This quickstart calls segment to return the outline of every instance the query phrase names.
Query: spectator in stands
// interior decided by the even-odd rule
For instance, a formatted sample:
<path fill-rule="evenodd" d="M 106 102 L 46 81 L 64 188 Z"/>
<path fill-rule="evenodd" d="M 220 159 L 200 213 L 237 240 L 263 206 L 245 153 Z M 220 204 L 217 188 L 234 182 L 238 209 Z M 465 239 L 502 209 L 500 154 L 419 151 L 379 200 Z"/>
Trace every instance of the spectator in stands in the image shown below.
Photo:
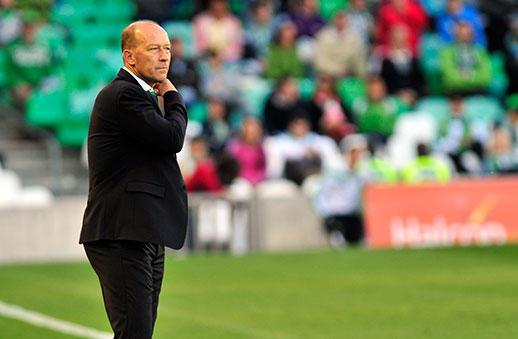
<path fill-rule="evenodd" d="M 483 122 L 479 121 L 470 122 L 465 114 L 464 99 L 459 96 L 453 96 L 450 100 L 450 116 L 447 121 L 443 122 L 439 132 L 439 138 L 436 146 L 436 150 L 449 156 L 453 162 L 457 172 L 462 173 L 476 173 L 481 171 L 481 166 L 484 156 L 482 146 L 487 138 Z"/>
<path fill-rule="evenodd" d="M 24 23 L 21 37 L 12 42 L 6 49 L 7 59 L 7 77 L 9 86 L 12 92 L 15 106 L 20 110 L 24 111 L 26 101 L 30 96 L 34 89 L 43 86 L 52 74 L 53 60 L 52 52 L 49 47 L 36 41 L 36 36 L 39 25 L 39 18 L 37 12 L 25 12 Z"/>
<path fill-rule="evenodd" d="M 394 126 L 397 119 L 403 111 L 403 105 L 394 97 L 387 96 L 385 83 L 379 76 L 373 76 L 368 80 L 367 98 L 357 98 L 353 103 L 352 109 L 355 122 L 360 132 L 379 136 L 384 142 L 393 132 Z"/>
<path fill-rule="evenodd" d="M 207 119 L 203 124 L 202 132 L 205 137 L 211 155 L 219 155 L 224 151 L 226 144 L 230 137 L 231 131 L 228 122 L 229 115 L 228 112 L 228 108 L 225 103 L 225 102 L 216 98 L 210 98 L 207 103 L 208 111 Z"/>
<path fill-rule="evenodd" d="M 310 130 L 310 123 L 306 114 L 302 112 L 297 112 L 291 119 L 289 123 L 287 132 L 271 137 L 267 138 L 265 147 L 267 156 L 267 169 L 268 177 L 275 178 L 283 177 L 301 185 L 305 178 L 310 175 L 320 172 L 321 168 L 327 169 L 343 167 L 337 145 L 329 137 L 316 134 Z"/>
<path fill-rule="evenodd" d="M 448 0 L 447 6 L 447 10 L 437 18 L 437 30 L 440 37 L 445 43 L 452 43 L 455 41 L 456 27 L 457 23 L 461 22 L 465 22 L 469 24 L 473 33 L 473 42 L 482 47 L 486 47 L 486 39 L 484 33 L 484 28 L 481 16 L 478 11 L 473 5 L 465 3 L 463 0 Z"/>
<path fill-rule="evenodd" d="M 195 167 L 194 171 L 190 177 L 186 178 L 186 187 L 188 192 L 203 191 L 216 192 L 224 190 L 219 177 L 214 159 L 209 155 L 206 142 L 202 137 L 193 137 L 190 144 L 191 155 L 195 162 Z"/>
<path fill-rule="evenodd" d="M 392 28 L 391 35 L 391 44 L 387 54 L 382 62 L 381 75 L 387 86 L 388 93 L 392 95 L 396 95 L 404 102 L 408 105 L 413 105 L 417 98 L 422 94 L 424 85 L 424 78 L 417 59 L 412 53 L 408 45 L 408 29 L 404 26 L 397 26 Z"/>
<path fill-rule="evenodd" d="M 332 76 L 336 78 L 348 76 L 365 77 L 367 72 L 367 51 L 364 41 L 359 37 L 357 33 L 350 28 L 348 22 L 348 15 L 342 11 L 334 15 L 333 23 L 327 25 L 316 34 L 314 48 L 314 68 L 318 73 Z M 338 46 L 344 46 L 340 49 Z"/>
<path fill-rule="evenodd" d="M 231 106 L 238 105 L 240 101 L 239 95 L 240 83 L 240 75 L 235 65 L 225 61 L 219 52 L 215 51 L 210 51 L 206 61 L 200 65 L 201 85 L 201 93 L 206 98 L 216 98 L 225 101 L 226 104 Z"/>
<path fill-rule="evenodd" d="M 456 26 L 456 42 L 448 46 L 444 47 L 440 54 L 440 68 L 442 76 L 444 88 L 447 93 L 465 94 L 484 93 L 487 89 L 491 80 L 491 66 L 488 52 L 483 48 L 478 46 L 473 43 L 473 33 L 470 24 L 463 22 L 459 22 Z"/>
<path fill-rule="evenodd" d="M 348 14 L 348 18 L 349 26 L 359 37 L 367 46 L 372 39 L 374 31 L 374 20 L 372 16 L 367 7 L 366 0 L 351 0 L 349 5 Z"/>
<path fill-rule="evenodd" d="M 267 100 L 264 109 L 264 126 L 267 133 L 271 135 L 286 131 L 288 124 L 295 112 L 304 110 L 304 104 L 300 98 L 296 80 L 290 77 L 279 80 L 275 88 Z"/>
<path fill-rule="evenodd" d="M 263 130 L 260 122 L 256 117 L 248 116 L 243 122 L 239 136 L 230 140 L 227 147 L 227 153 L 233 156 L 239 162 L 239 177 L 246 179 L 249 182 L 254 185 L 266 179 L 266 160 L 263 145 Z"/>
<path fill-rule="evenodd" d="M 513 143 L 518 149 L 518 92 L 508 97 L 506 101 L 507 107 L 508 108 L 507 115 L 507 123 L 510 127 L 512 134 L 513 139 Z"/>
<path fill-rule="evenodd" d="M 291 19 L 295 25 L 297 29 L 297 33 L 298 37 L 314 37 L 317 32 L 325 25 L 325 22 L 318 10 L 319 4 L 319 0 L 300 0 L 294 8 L 290 14 Z"/>
<path fill-rule="evenodd" d="M 244 34 L 240 20 L 229 12 L 227 0 L 210 0 L 209 5 L 207 10 L 199 14 L 195 17 L 193 22 L 195 35 L 196 46 L 198 53 L 204 53 L 211 49 L 220 52 L 224 61 L 235 61 L 241 58 L 244 41 Z"/>
<path fill-rule="evenodd" d="M 426 144 L 420 143 L 417 146 L 417 157 L 405 166 L 402 170 L 402 176 L 403 182 L 411 184 L 411 183 L 434 182 L 445 183 L 451 180 L 452 176 L 452 172 L 447 162 L 439 157 L 430 154 L 430 150 Z"/>
<path fill-rule="evenodd" d="M 513 144 L 512 132 L 509 127 L 502 123 L 496 123 L 493 127 L 487 144 L 485 162 L 486 170 L 492 174 L 499 174 L 518 173 L 518 149 Z"/>
<path fill-rule="evenodd" d="M 184 52 L 183 43 L 181 39 L 177 38 L 171 38 L 171 60 L 169 69 L 168 78 L 175 83 L 185 102 L 188 105 L 197 100 L 199 96 L 199 76 L 196 68 L 196 64 L 191 60 L 185 57 Z"/>
<path fill-rule="evenodd" d="M 505 48 L 504 52 L 505 58 L 505 66 L 507 75 L 509 80 L 509 84 L 507 89 L 507 93 L 510 94 L 518 93 L 518 11 L 511 16 L 510 21 L 510 29 L 506 37 L 505 42 Z"/>
<path fill-rule="evenodd" d="M 269 46 L 274 34 L 273 4 L 270 0 L 259 0 L 251 4 L 251 17 L 245 23 L 245 35 L 246 45 L 249 49 L 249 53 L 253 58 L 262 59 L 266 56 Z"/>
<path fill-rule="evenodd" d="M 392 28 L 398 26 L 405 26 L 408 30 L 408 45 L 413 55 L 417 55 L 420 38 L 426 27 L 428 22 L 426 14 L 419 2 L 415 0 L 390 0 L 382 4 L 379 10 L 376 26 L 377 45 L 379 49 L 380 56 L 386 54 L 388 50 L 390 42 L 390 33 Z"/>
<path fill-rule="evenodd" d="M 297 54 L 296 39 L 297 32 L 296 27 L 291 21 L 286 21 L 281 24 L 276 33 L 273 44 L 270 47 L 265 60 L 265 77 L 277 80 L 284 77 L 293 77 L 298 78 L 304 76 L 304 67 L 301 60 Z"/>
<path fill-rule="evenodd" d="M 345 136 L 355 131 L 355 127 L 353 123 L 352 117 L 346 109 L 339 96 L 336 87 L 336 82 L 332 77 L 326 76 L 322 76 L 318 78 L 316 88 L 313 97 L 307 104 L 307 112 L 309 116 L 313 131 L 319 133 L 329 136 L 338 143 Z"/>
<path fill-rule="evenodd" d="M 22 31 L 23 22 L 22 21 L 22 17 L 20 12 L 16 10 L 15 5 L 15 0 L 0 0 L 0 46 L 6 45 L 10 42 L 19 37 Z"/>
<path fill-rule="evenodd" d="M 345 165 L 343 169 L 334 169 L 325 171 L 318 177 L 309 179 L 304 184 L 304 190 L 309 193 L 313 204 L 317 212 L 323 219 L 323 223 L 329 237 L 330 244 L 334 247 L 340 247 L 347 244 L 357 244 L 363 239 L 363 222 L 361 212 L 361 207 L 362 193 L 365 182 L 360 174 L 358 170 L 359 164 L 366 155 L 367 147 L 367 143 L 363 135 L 349 135 L 344 139 L 343 148 L 343 156 Z M 308 181 L 312 187 L 308 188 Z"/>

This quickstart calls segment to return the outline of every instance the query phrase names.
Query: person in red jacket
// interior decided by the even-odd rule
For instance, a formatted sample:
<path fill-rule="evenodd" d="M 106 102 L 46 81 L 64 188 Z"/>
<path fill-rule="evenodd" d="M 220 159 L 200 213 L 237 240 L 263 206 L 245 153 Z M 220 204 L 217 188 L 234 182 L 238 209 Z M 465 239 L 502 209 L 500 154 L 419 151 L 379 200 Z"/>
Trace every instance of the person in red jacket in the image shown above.
<path fill-rule="evenodd" d="M 218 175 L 216 164 L 214 160 L 208 153 L 206 141 L 201 137 L 196 137 L 191 140 L 190 147 L 192 156 L 196 164 L 194 171 L 190 177 L 186 178 L 186 187 L 188 192 L 219 192 L 223 190 L 223 186 Z"/>
<path fill-rule="evenodd" d="M 398 26 L 405 26 L 408 30 L 408 45 L 414 56 L 418 53 L 420 38 L 428 23 L 428 19 L 424 10 L 418 1 L 414 0 L 388 0 L 380 7 L 376 25 L 376 30 L 377 46 L 380 52 L 383 56 L 388 50 L 390 39 L 390 33 L 393 27 Z"/>

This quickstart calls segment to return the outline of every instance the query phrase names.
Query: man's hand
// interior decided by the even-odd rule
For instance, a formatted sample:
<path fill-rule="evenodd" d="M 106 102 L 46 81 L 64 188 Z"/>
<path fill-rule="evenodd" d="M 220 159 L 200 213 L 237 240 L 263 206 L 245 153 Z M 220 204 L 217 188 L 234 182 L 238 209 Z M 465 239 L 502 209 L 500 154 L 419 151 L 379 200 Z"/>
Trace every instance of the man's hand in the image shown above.
<path fill-rule="evenodd" d="M 166 92 L 171 91 L 177 91 L 176 87 L 174 86 L 170 80 L 166 78 L 162 82 L 158 82 L 154 84 L 153 88 L 155 92 L 158 96 L 163 96 Z"/>

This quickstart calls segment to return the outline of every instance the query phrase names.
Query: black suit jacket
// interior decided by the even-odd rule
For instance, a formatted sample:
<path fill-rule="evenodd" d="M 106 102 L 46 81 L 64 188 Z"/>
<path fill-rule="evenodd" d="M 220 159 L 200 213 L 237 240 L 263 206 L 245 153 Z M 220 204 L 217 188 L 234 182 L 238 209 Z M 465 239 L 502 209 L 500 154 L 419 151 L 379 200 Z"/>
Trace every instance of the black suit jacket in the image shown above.
<path fill-rule="evenodd" d="M 88 135 L 89 191 L 80 239 L 80 243 L 102 240 L 131 240 L 154 243 L 177 249 L 182 247 L 185 239 L 187 219 L 187 197 L 184 183 L 176 158 L 176 153 L 180 151 L 183 145 L 187 121 L 187 113 L 179 92 L 170 91 L 164 94 L 164 117 L 160 112 L 158 105 L 152 95 L 144 91 L 135 79 L 122 68 L 115 79 L 98 94 L 92 112 Z"/>

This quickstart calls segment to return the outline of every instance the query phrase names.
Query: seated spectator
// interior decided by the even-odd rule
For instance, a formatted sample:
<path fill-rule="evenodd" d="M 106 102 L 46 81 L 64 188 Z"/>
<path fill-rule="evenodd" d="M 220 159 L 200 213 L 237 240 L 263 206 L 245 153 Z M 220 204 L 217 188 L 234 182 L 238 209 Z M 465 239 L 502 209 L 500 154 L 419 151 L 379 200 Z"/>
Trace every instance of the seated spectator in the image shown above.
<path fill-rule="evenodd" d="M 234 64 L 226 62 L 219 53 L 215 51 L 210 51 L 206 61 L 200 64 L 201 92 L 205 98 L 216 98 L 223 101 L 229 105 L 238 105 L 240 101 L 239 93 L 240 87 L 240 75 L 238 70 Z"/>
<path fill-rule="evenodd" d="M 195 162 L 195 168 L 193 173 L 185 179 L 187 192 L 207 191 L 212 192 L 218 192 L 223 190 L 223 186 L 221 182 L 218 174 L 216 165 L 212 157 L 209 156 L 205 140 L 201 137 L 194 137 L 191 141 L 190 145 L 192 158 Z"/>
<path fill-rule="evenodd" d="M 302 62 L 297 53 L 296 40 L 296 27 L 291 21 L 286 21 L 281 24 L 276 33 L 273 44 L 270 47 L 265 60 L 265 77 L 277 80 L 284 77 L 293 77 L 298 78 L 304 76 L 304 67 Z"/>
<path fill-rule="evenodd" d="M 333 78 L 326 76 L 321 76 L 318 80 L 313 97 L 308 103 L 307 108 L 307 112 L 309 116 L 313 131 L 329 136 L 338 143 L 342 138 L 356 130 L 353 124 L 352 117 L 346 109 L 339 96 L 336 88 L 336 84 Z"/>
<path fill-rule="evenodd" d="M 241 128 L 240 135 L 230 140 L 227 146 L 227 152 L 237 160 L 239 164 L 239 177 L 244 178 L 252 184 L 255 185 L 266 178 L 266 160 L 262 142 L 262 127 L 259 120 L 250 116 L 245 119 Z"/>
<path fill-rule="evenodd" d="M 387 96 L 385 83 L 380 77 L 374 76 L 368 80 L 367 98 L 357 98 L 353 103 L 352 109 L 355 122 L 360 132 L 379 136 L 384 142 L 393 132 L 394 126 L 397 119 L 403 111 L 403 107 L 399 101 L 393 97 Z"/>
<path fill-rule="evenodd" d="M 297 29 L 298 37 L 314 37 L 317 32 L 324 26 L 325 22 L 318 10 L 319 2 L 318 0 L 300 0 L 298 4 L 290 14 L 291 19 L 295 25 Z"/>
<path fill-rule="evenodd" d="M 349 26 L 359 37 L 367 47 L 370 42 L 373 36 L 374 30 L 374 20 L 372 16 L 367 7 L 366 0 L 351 0 L 349 4 L 348 14 L 348 18 Z"/>
<path fill-rule="evenodd" d="M 426 27 L 428 22 L 426 14 L 419 2 L 415 0 L 388 0 L 380 7 L 376 24 L 377 45 L 380 50 L 380 55 L 385 55 L 388 50 L 390 42 L 390 33 L 392 28 L 398 26 L 405 26 L 408 30 L 408 45 L 413 55 L 417 55 L 420 38 Z"/>
<path fill-rule="evenodd" d="M 305 178 L 310 175 L 318 173 L 322 169 L 340 168 L 343 167 L 337 146 L 329 137 L 319 135 L 310 131 L 310 123 L 306 114 L 301 112 L 294 115 L 289 123 L 287 132 L 266 139 L 267 169 L 268 177 L 273 178 L 279 178 L 283 177 L 301 185 Z"/>
<path fill-rule="evenodd" d="M 32 13 L 24 18 L 24 23 L 21 37 L 13 41 L 6 47 L 7 61 L 7 75 L 8 83 L 12 93 L 15 106 L 23 112 L 25 108 L 25 103 L 32 93 L 33 89 L 43 86 L 52 74 L 51 72 L 54 65 L 53 54 L 49 47 L 43 44 L 38 43 L 35 38 L 39 27 L 37 13 Z"/>
<path fill-rule="evenodd" d="M 476 173 L 481 171 L 481 164 L 484 158 L 483 149 L 482 145 L 486 142 L 487 136 L 483 122 L 480 121 L 470 122 L 465 115 L 464 104 L 462 97 L 458 96 L 453 96 L 450 100 L 450 117 L 440 126 L 438 143 L 436 145 L 436 150 L 449 156 L 453 162 L 457 172 L 462 173 Z"/>
<path fill-rule="evenodd" d="M 228 122 L 228 108 L 224 102 L 215 98 L 212 98 L 207 101 L 208 113 L 206 121 L 204 121 L 202 128 L 202 133 L 204 136 L 208 146 L 211 155 L 219 155 L 224 151 L 226 144 L 230 137 L 231 131 Z"/>
<path fill-rule="evenodd" d="M 297 83 L 293 78 L 284 78 L 279 81 L 271 94 L 267 99 L 264 110 L 264 126 L 267 133 L 271 135 L 286 131 L 289 122 L 294 114 L 299 111 L 304 110 L 304 104 L 300 98 Z"/>
<path fill-rule="evenodd" d="M 510 22 L 510 29 L 507 35 L 504 43 L 505 45 L 504 56 L 505 54 L 505 66 L 507 75 L 509 80 L 509 84 L 507 89 L 507 93 L 510 94 L 518 93 L 518 11 L 511 16 Z"/>
<path fill-rule="evenodd" d="M 336 78 L 348 76 L 365 77 L 367 70 L 367 52 L 365 44 L 361 39 L 356 32 L 350 29 L 348 22 L 348 15 L 344 12 L 338 12 L 333 19 L 333 23 L 327 25 L 315 35 L 314 69 L 319 73 L 331 76 Z M 344 46 L 344 48 L 339 48 L 336 46 Z"/>
<path fill-rule="evenodd" d="M 358 166 L 365 156 L 367 145 L 365 138 L 360 135 L 351 135 L 344 139 L 343 157 L 345 165 L 343 169 L 337 169 L 325 171 L 319 176 L 315 178 L 311 178 L 311 200 L 317 212 L 323 219 L 323 223 L 329 237 L 330 244 L 334 247 L 339 247 L 348 244 L 357 244 L 363 239 L 363 222 L 361 212 L 362 191 L 365 183 L 358 170 Z M 306 187 L 307 182 L 303 183 Z"/>
<path fill-rule="evenodd" d="M 437 22 L 437 30 L 440 37 L 445 43 L 453 43 L 455 40 L 455 26 L 460 22 L 465 22 L 469 24 L 473 33 L 473 42 L 482 47 L 486 47 L 486 40 L 481 16 L 477 9 L 473 5 L 467 4 L 462 0 L 448 0 L 447 6 L 447 10 L 438 17 Z"/>
<path fill-rule="evenodd" d="M 444 47 L 440 54 L 440 67 L 444 88 L 447 93 L 466 94 L 484 93 L 487 89 L 491 80 L 491 66 L 488 52 L 481 47 L 477 46 L 473 43 L 473 33 L 470 24 L 463 22 L 459 22 L 456 27 L 456 42 L 448 46 Z"/>
<path fill-rule="evenodd" d="M 210 0 L 207 10 L 197 15 L 193 21 L 195 36 L 196 46 L 198 53 L 204 53 L 210 50 L 214 50 L 221 54 L 224 61 L 235 61 L 241 58 L 244 41 L 244 35 L 240 20 L 228 11 L 228 0 Z"/>
<path fill-rule="evenodd" d="M 182 40 L 178 38 L 173 38 L 171 41 L 171 58 L 168 77 L 175 85 L 182 96 L 187 106 L 197 100 L 199 96 L 199 75 L 198 75 L 195 63 L 184 56 L 184 49 Z"/>
<path fill-rule="evenodd" d="M 20 36 L 22 29 L 23 24 L 22 17 L 20 12 L 15 9 L 15 0 L 0 0 L 0 46 L 4 46 Z"/>
<path fill-rule="evenodd" d="M 410 184 L 414 183 L 433 182 L 445 183 L 451 180 L 452 176 L 452 172 L 447 162 L 440 158 L 430 154 L 430 151 L 427 145 L 421 143 L 417 145 L 417 157 L 402 169 L 402 176 L 403 182 Z"/>
<path fill-rule="evenodd" d="M 388 93 L 392 95 L 396 95 L 404 102 L 411 107 L 414 104 L 418 96 L 422 95 L 424 83 L 424 78 L 419 65 L 419 62 L 415 56 L 413 56 L 407 44 L 408 40 L 407 36 L 409 31 L 403 26 L 395 26 L 391 32 L 391 45 L 382 63 L 381 75 L 387 86 Z"/>
<path fill-rule="evenodd" d="M 262 59 L 266 56 L 269 46 L 274 34 L 273 6 L 271 1 L 267 0 L 259 0 L 251 4 L 251 18 L 245 22 L 245 35 L 246 45 L 251 58 Z"/>
<path fill-rule="evenodd" d="M 493 128 L 487 144 L 486 151 L 485 165 L 487 170 L 490 174 L 503 174 L 518 173 L 518 149 L 513 144 L 513 139 L 511 131 L 509 127 L 501 123 L 496 123 Z"/>

